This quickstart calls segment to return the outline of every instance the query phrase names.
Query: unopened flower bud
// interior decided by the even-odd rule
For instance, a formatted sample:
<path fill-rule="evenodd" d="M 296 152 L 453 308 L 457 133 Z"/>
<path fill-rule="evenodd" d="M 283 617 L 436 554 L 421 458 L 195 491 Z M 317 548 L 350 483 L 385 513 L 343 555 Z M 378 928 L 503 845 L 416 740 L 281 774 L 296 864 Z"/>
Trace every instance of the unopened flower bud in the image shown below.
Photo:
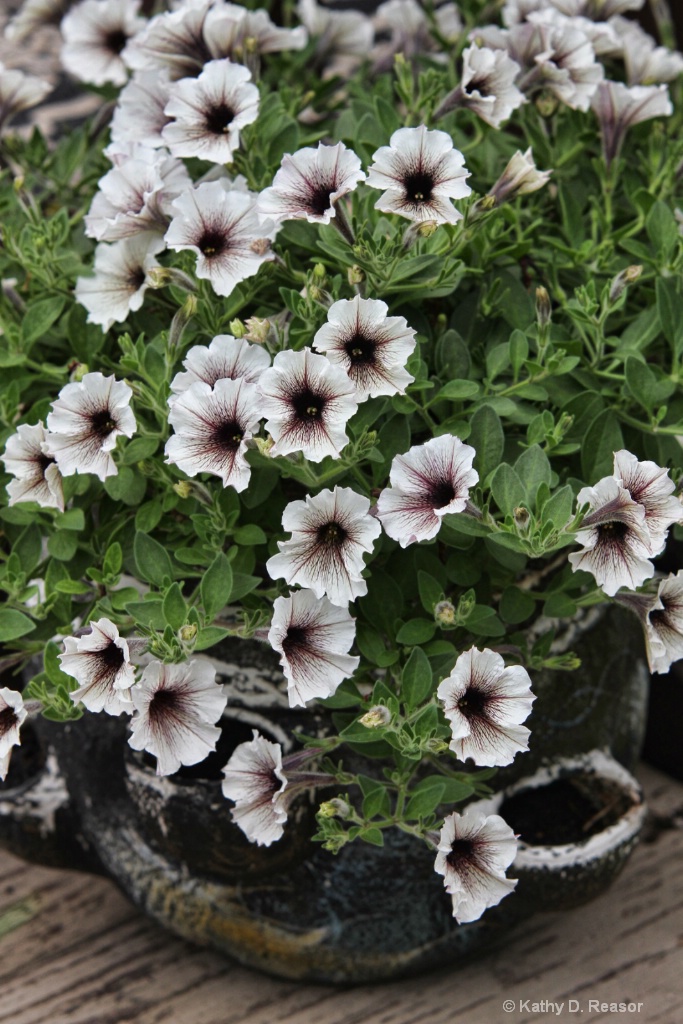
<path fill-rule="evenodd" d="M 250 245 L 251 251 L 260 256 L 264 255 L 269 251 L 271 243 L 269 239 L 265 238 L 257 239 Z"/>
<path fill-rule="evenodd" d="M 246 336 L 247 329 L 243 322 L 239 319 L 234 319 L 229 324 L 230 333 L 238 340 Z"/>
<path fill-rule="evenodd" d="M 327 274 L 326 269 L 324 265 L 320 263 L 316 263 L 313 268 L 312 275 L 313 280 L 318 282 L 322 284 L 326 280 Z"/>
<path fill-rule="evenodd" d="M 378 728 L 383 727 L 389 724 L 391 720 L 391 713 L 387 707 L 383 705 L 375 705 L 368 710 L 358 721 L 367 728 Z"/>
<path fill-rule="evenodd" d="M 434 617 L 435 621 L 440 628 L 445 629 L 453 628 L 456 623 L 456 609 L 452 602 L 448 600 L 442 600 L 437 603 L 434 609 Z"/>
<path fill-rule="evenodd" d="M 530 520 L 530 514 L 528 509 L 523 506 L 517 506 L 513 512 L 513 516 L 516 526 L 521 529 L 526 529 Z"/>
<path fill-rule="evenodd" d="M 177 311 L 173 318 L 169 332 L 168 339 L 168 344 L 171 349 L 177 347 L 181 340 L 183 332 L 196 312 L 198 303 L 195 294 L 188 294 L 183 306 Z"/>
<path fill-rule="evenodd" d="M 192 493 L 192 482 L 185 480 L 181 480 L 173 484 L 173 489 L 178 496 L 182 499 L 186 499 L 190 497 Z"/>
<path fill-rule="evenodd" d="M 274 445 L 273 437 L 269 436 L 265 438 L 257 437 L 253 439 L 257 449 L 260 454 L 266 457 L 270 457 L 270 452 Z"/>
<path fill-rule="evenodd" d="M 16 192 L 20 192 L 24 186 L 25 182 L 25 178 L 23 174 L 18 174 L 13 181 L 13 187 Z"/>
<path fill-rule="evenodd" d="M 404 232 L 403 237 L 403 246 L 404 250 L 408 250 L 421 238 L 425 238 L 430 237 L 436 230 L 438 225 L 435 221 L 416 222 L 409 225 Z"/>
<path fill-rule="evenodd" d="M 187 624 L 181 627 L 178 633 L 178 636 L 181 642 L 185 644 L 192 643 L 195 639 L 197 635 L 198 629 L 196 624 L 192 623 L 193 624 Z"/>
<path fill-rule="evenodd" d="M 264 344 L 269 335 L 271 325 L 269 320 L 265 318 L 252 317 L 246 320 L 245 326 L 247 330 L 245 336 L 247 340 L 257 344 Z"/>
<path fill-rule="evenodd" d="M 428 752 L 437 755 L 444 753 L 449 749 L 449 744 L 442 740 L 434 737 L 427 740 L 425 747 Z"/>
<path fill-rule="evenodd" d="M 73 382 L 80 382 L 86 374 L 90 372 L 87 364 L 85 363 L 78 362 L 71 368 L 70 379 Z"/>
<path fill-rule="evenodd" d="M 552 92 L 544 92 L 539 95 L 535 101 L 536 107 L 540 116 L 544 118 L 549 118 L 555 113 L 559 105 L 559 100 Z"/>
<path fill-rule="evenodd" d="M 347 802 L 340 798 L 335 798 L 324 802 L 318 808 L 318 815 L 324 818 L 329 818 L 338 817 L 343 819 L 348 818 L 351 813 L 351 807 Z"/>
<path fill-rule="evenodd" d="M 550 297 L 546 288 L 539 285 L 536 289 L 536 314 L 538 325 L 543 328 L 547 326 L 551 321 L 552 309 Z"/>
<path fill-rule="evenodd" d="M 644 268 L 640 265 L 631 265 L 616 275 L 611 284 L 609 295 L 609 299 L 610 303 L 615 303 L 623 293 L 626 287 L 637 280 L 641 275 Z"/>
<path fill-rule="evenodd" d="M 191 293 L 196 292 L 197 288 L 196 284 L 190 276 L 178 268 L 160 266 L 151 268 L 146 273 L 146 281 L 152 289 L 159 289 L 169 285 L 173 285 L 183 290 Z"/>
<path fill-rule="evenodd" d="M 349 268 L 347 272 L 347 278 L 350 286 L 354 286 L 363 282 L 365 276 L 362 270 L 358 265 L 355 264 Z"/>

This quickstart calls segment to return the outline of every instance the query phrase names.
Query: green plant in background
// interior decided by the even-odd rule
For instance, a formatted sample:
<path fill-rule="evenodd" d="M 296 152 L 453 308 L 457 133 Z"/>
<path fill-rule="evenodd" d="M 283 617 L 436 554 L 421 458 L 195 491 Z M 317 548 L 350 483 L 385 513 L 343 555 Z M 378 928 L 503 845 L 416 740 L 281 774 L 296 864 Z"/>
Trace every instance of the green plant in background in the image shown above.
<path fill-rule="evenodd" d="M 251 5 L 182 4 L 147 21 L 116 0 L 84 0 L 62 22 L 64 66 L 103 96 L 100 115 L 49 145 L 38 130 L 2 136 L 0 420 L 5 461 L 0 627 L 7 669 L 44 661 L 22 694 L 0 689 L 0 760 L 5 769 L 27 711 L 62 722 L 88 712 L 132 715 L 130 744 L 156 756 L 160 774 L 200 761 L 215 748 L 226 699 L 204 654 L 228 637 L 261 639 L 279 654 L 292 707 L 320 702 L 331 711 L 330 731 L 283 759 L 279 746 L 260 736 L 236 749 L 224 771 L 233 817 L 251 840 L 268 844 L 283 834 L 289 801 L 304 788 L 331 787 L 318 813 L 318 839 L 334 852 L 356 838 L 381 846 L 385 828 L 399 827 L 432 845 L 458 920 L 472 920 L 507 893 L 516 840 L 502 819 L 455 811 L 527 746 L 534 671 L 578 668 L 576 655 L 552 649 L 558 627 L 597 603 L 620 601 L 640 616 L 654 672 L 683 656 L 683 574 L 661 579 L 654 561 L 683 517 L 678 496 L 683 428 L 683 243 L 677 206 L 682 161 L 680 56 L 657 48 L 621 11 L 586 5 L 587 18 L 569 18 L 549 0 L 527 15 L 514 1 L 505 5 L 504 24 L 483 24 L 484 4 L 425 6 L 410 46 L 400 32 L 410 0 L 389 0 L 376 17 L 284 4 L 284 29 Z M 371 777 L 344 769 L 345 747 L 372 758 L 379 770 Z M 463 880 L 490 851 L 489 878 L 472 894 Z M 9 94 L 19 72 L 3 70 L 0 93 Z M 27 105 L 46 92 L 26 77 Z"/>

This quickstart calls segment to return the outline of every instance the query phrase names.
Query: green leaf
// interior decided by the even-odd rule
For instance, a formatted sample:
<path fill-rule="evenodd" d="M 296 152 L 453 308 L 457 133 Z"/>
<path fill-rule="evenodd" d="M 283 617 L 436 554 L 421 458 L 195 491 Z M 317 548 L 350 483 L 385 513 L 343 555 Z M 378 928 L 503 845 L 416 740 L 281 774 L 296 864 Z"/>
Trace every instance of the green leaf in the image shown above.
<path fill-rule="evenodd" d="M 237 529 L 234 534 L 234 540 L 238 545 L 245 546 L 254 546 L 267 543 L 267 537 L 262 528 L 254 524 L 248 524 Z"/>
<path fill-rule="evenodd" d="M 455 401 L 471 398 L 478 394 L 480 390 L 480 386 L 477 382 L 468 380 L 451 380 L 442 387 L 434 398 L 430 400 L 430 404 L 441 399 L 447 399 Z"/>
<path fill-rule="evenodd" d="M 623 436 L 619 422 L 614 412 L 608 409 L 599 414 L 590 425 L 584 439 L 581 456 L 583 474 L 588 484 L 594 484 L 601 478 L 612 473 L 613 469 L 613 453 L 624 448 Z"/>
<path fill-rule="evenodd" d="M 477 454 L 474 460 L 474 467 L 478 471 L 482 484 L 486 478 L 499 464 L 503 455 L 504 443 L 504 434 L 502 424 L 499 416 L 490 405 L 482 405 L 474 414 L 471 421 L 471 429 L 468 441 L 474 448 Z"/>
<path fill-rule="evenodd" d="M 513 468 L 508 463 L 501 463 L 495 471 L 491 480 L 491 492 L 500 510 L 506 515 L 512 515 L 517 507 L 525 504 L 527 500 L 527 492 L 524 484 Z"/>
<path fill-rule="evenodd" d="M 55 525 L 60 529 L 76 531 L 82 531 L 85 527 L 85 518 L 83 510 L 79 508 L 72 508 L 55 517 Z"/>
<path fill-rule="evenodd" d="M 486 355 L 486 370 L 489 380 L 492 381 L 510 366 L 510 352 L 508 342 L 503 342 L 493 347 Z"/>
<path fill-rule="evenodd" d="M 178 583 L 176 582 L 167 591 L 163 601 L 163 612 L 166 623 L 175 631 L 179 630 L 186 622 L 187 614 L 187 607 Z"/>
<path fill-rule="evenodd" d="M 408 821 L 426 817 L 433 813 L 442 801 L 446 780 L 436 777 L 429 777 L 429 785 L 424 785 L 412 793 L 405 810 L 405 816 Z"/>
<path fill-rule="evenodd" d="M 113 542 L 108 548 L 103 563 L 103 570 L 106 575 L 115 576 L 121 572 L 123 558 L 121 545 L 117 542 Z"/>
<path fill-rule="evenodd" d="M 683 317 L 681 316 L 682 300 L 676 278 L 666 278 L 658 276 L 655 283 L 657 309 L 662 331 L 676 354 L 680 353 L 683 348 Z"/>
<path fill-rule="evenodd" d="M 358 838 L 369 844 L 381 847 L 384 845 L 383 833 L 380 829 L 370 828 L 371 829 L 366 829 L 359 834 Z"/>
<path fill-rule="evenodd" d="M 529 352 L 529 347 L 526 335 L 521 330 L 514 330 L 510 336 L 509 345 L 509 357 L 514 375 L 517 377 L 525 361 L 527 360 Z"/>
<path fill-rule="evenodd" d="M 544 604 L 543 613 L 546 617 L 570 618 L 576 614 L 577 606 L 575 602 L 567 594 L 558 591 L 550 595 Z"/>
<path fill-rule="evenodd" d="M 154 629 L 163 630 L 165 627 L 165 619 L 163 611 L 163 604 L 160 598 L 155 600 L 139 601 L 133 602 L 126 604 L 126 611 L 136 622 Z"/>
<path fill-rule="evenodd" d="M 410 707 L 414 707 L 422 703 L 431 693 L 433 680 L 431 667 L 425 653 L 419 647 L 415 647 L 404 667 L 401 678 L 401 695 L 404 702 Z"/>
<path fill-rule="evenodd" d="M 514 468 L 526 491 L 528 507 L 532 510 L 536 508 L 536 499 L 539 488 L 544 483 L 549 486 L 551 481 L 551 466 L 548 457 L 537 443 L 527 448 L 519 457 L 515 463 Z"/>
<path fill-rule="evenodd" d="M 133 548 L 135 564 L 139 575 L 142 580 L 159 586 L 163 585 L 165 578 L 173 579 L 173 569 L 171 560 L 165 548 L 161 544 L 145 533 L 137 531 L 135 535 Z"/>
<path fill-rule="evenodd" d="M 195 651 L 207 650 L 230 635 L 230 630 L 224 628 L 211 625 L 203 628 L 199 632 L 194 647 Z"/>
<path fill-rule="evenodd" d="M 129 466 L 121 465 L 117 475 L 108 477 L 105 481 L 104 488 L 108 495 L 114 500 L 130 506 L 138 506 L 143 499 L 147 488 L 147 479 L 140 473 L 134 470 Z"/>
<path fill-rule="evenodd" d="M 535 612 L 536 601 L 526 592 L 512 585 L 504 591 L 499 606 L 500 614 L 503 620 L 511 624 L 518 624 L 523 622 Z"/>
<path fill-rule="evenodd" d="M 658 199 L 652 206 L 647 216 L 646 223 L 646 229 L 649 237 L 662 263 L 667 263 L 679 241 L 678 224 L 670 207 L 667 203 Z"/>
<path fill-rule="evenodd" d="M 29 618 L 21 612 L 11 609 L 0 609 L 0 642 L 5 642 L 17 639 L 31 632 L 36 628 L 36 624 Z"/>
<path fill-rule="evenodd" d="M 66 300 L 63 296 L 55 296 L 42 299 L 28 306 L 24 315 L 22 326 L 22 336 L 24 344 L 29 345 L 48 331 L 61 314 Z"/>
<path fill-rule="evenodd" d="M 202 580 L 200 588 L 202 604 L 208 619 L 212 620 L 227 604 L 231 596 L 233 588 L 233 580 L 232 567 L 226 555 L 220 552 L 208 568 Z"/>
<path fill-rule="evenodd" d="M 418 588 L 422 604 L 424 608 L 429 614 L 433 614 L 436 604 L 444 598 L 444 593 L 442 585 L 432 575 L 422 570 L 418 570 Z"/>
<path fill-rule="evenodd" d="M 356 645 L 361 653 L 366 659 L 374 664 L 379 664 L 386 652 L 385 643 L 377 630 L 363 622 L 358 622 L 356 629 Z"/>
<path fill-rule="evenodd" d="M 386 788 L 380 784 L 367 794 L 363 800 L 362 809 L 363 818 L 370 819 L 377 816 L 386 817 L 391 813 L 391 803 Z"/>
<path fill-rule="evenodd" d="M 162 516 L 163 512 L 160 502 L 156 500 L 151 500 L 140 506 L 136 513 L 135 520 L 135 524 L 136 530 L 145 533 L 151 532 L 158 524 Z"/>
<path fill-rule="evenodd" d="M 69 531 L 58 531 L 48 538 L 47 546 L 50 554 L 55 558 L 61 561 L 70 561 L 74 556 L 78 548 L 79 539 L 77 535 Z"/>
<path fill-rule="evenodd" d="M 233 602 L 237 602 L 257 588 L 262 582 L 261 578 L 253 575 L 233 571 L 232 578 L 232 589 L 230 594 L 230 598 Z"/>
<path fill-rule="evenodd" d="M 12 546 L 12 552 L 17 555 L 21 564 L 21 569 L 27 579 L 41 560 L 42 550 L 42 535 L 40 529 L 35 523 L 26 527 Z"/>
<path fill-rule="evenodd" d="M 122 454 L 121 460 L 124 465 L 133 465 L 150 457 L 154 454 L 159 446 L 160 438 L 149 436 L 143 436 L 132 439 L 126 446 Z"/>
<path fill-rule="evenodd" d="M 550 522 L 558 529 L 562 529 L 567 523 L 572 516 L 574 505 L 574 494 L 570 485 L 565 485 L 554 492 L 543 506 L 542 513 L 542 519 L 543 523 Z"/>
<path fill-rule="evenodd" d="M 432 619 L 431 621 L 423 618 L 415 618 L 406 622 L 399 630 L 396 637 L 397 643 L 413 646 L 425 643 L 432 639 L 436 631 L 436 624 Z"/>
<path fill-rule="evenodd" d="M 60 651 L 58 646 L 54 641 L 49 641 L 45 648 L 43 659 L 45 673 L 50 681 L 56 686 L 61 686 L 68 692 L 70 692 L 78 687 L 78 682 L 71 676 L 63 672 L 59 658 Z"/>

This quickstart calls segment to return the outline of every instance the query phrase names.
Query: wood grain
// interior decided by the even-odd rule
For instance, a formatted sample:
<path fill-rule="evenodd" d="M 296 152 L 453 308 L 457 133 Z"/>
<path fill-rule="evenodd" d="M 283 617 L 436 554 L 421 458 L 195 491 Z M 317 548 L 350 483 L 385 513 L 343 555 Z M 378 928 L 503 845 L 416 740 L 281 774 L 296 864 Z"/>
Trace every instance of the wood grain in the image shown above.
<path fill-rule="evenodd" d="M 139 914 L 109 882 L 81 874 L 55 871 L 27 864 L 0 852 L 0 928 L 15 926 L 0 939 L 0 1024 L 455 1024 L 523 1024 L 553 1020 L 631 1024 L 679 1024 L 683 1017 L 683 786 L 644 766 L 640 774 L 654 813 L 649 834 L 611 890 L 588 906 L 570 912 L 538 915 L 515 933 L 507 947 L 472 963 L 405 982 L 343 990 L 320 986 L 304 986 L 265 977 L 168 935 Z M 641 1013 L 590 1011 L 588 1000 L 644 1003 Z M 542 1000 L 566 1003 L 561 1015 L 531 1005 Z M 579 999 L 584 1013 L 568 1013 L 567 1000 Z M 512 1014 L 502 1010 L 505 998 L 516 1002 Z"/>

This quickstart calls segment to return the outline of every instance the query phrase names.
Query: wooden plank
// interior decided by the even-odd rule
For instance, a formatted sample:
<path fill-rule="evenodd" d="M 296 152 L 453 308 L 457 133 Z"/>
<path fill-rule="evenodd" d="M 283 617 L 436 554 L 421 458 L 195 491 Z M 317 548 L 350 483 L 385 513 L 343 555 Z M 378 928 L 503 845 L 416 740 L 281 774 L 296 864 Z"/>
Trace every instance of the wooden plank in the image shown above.
<path fill-rule="evenodd" d="M 299 985 L 265 977 L 173 937 L 139 914 L 111 884 L 103 879 L 28 865 L 0 852 L 0 914 L 18 904 L 34 915 L 0 940 L 0 1024 L 312 1024 L 507 1024 L 580 1019 L 566 1008 L 570 999 L 580 1001 L 582 1024 L 617 1020 L 622 1024 L 680 1024 L 683 919 L 683 785 L 644 767 L 640 773 L 655 814 L 650 840 L 642 843 L 612 889 L 588 906 L 569 912 L 538 915 L 515 933 L 507 947 L 470 964 L 399 983 L 346 989 Z M 613 1013 L 590 1009 L 589 1001 L 644 1003 L 641 1013 Z M 566 1005 L 560 1015 L 532 1006 L 545 1000 Z M 505 999 L 514 1001 L 514 1013 L 503 1010 Z"/>

